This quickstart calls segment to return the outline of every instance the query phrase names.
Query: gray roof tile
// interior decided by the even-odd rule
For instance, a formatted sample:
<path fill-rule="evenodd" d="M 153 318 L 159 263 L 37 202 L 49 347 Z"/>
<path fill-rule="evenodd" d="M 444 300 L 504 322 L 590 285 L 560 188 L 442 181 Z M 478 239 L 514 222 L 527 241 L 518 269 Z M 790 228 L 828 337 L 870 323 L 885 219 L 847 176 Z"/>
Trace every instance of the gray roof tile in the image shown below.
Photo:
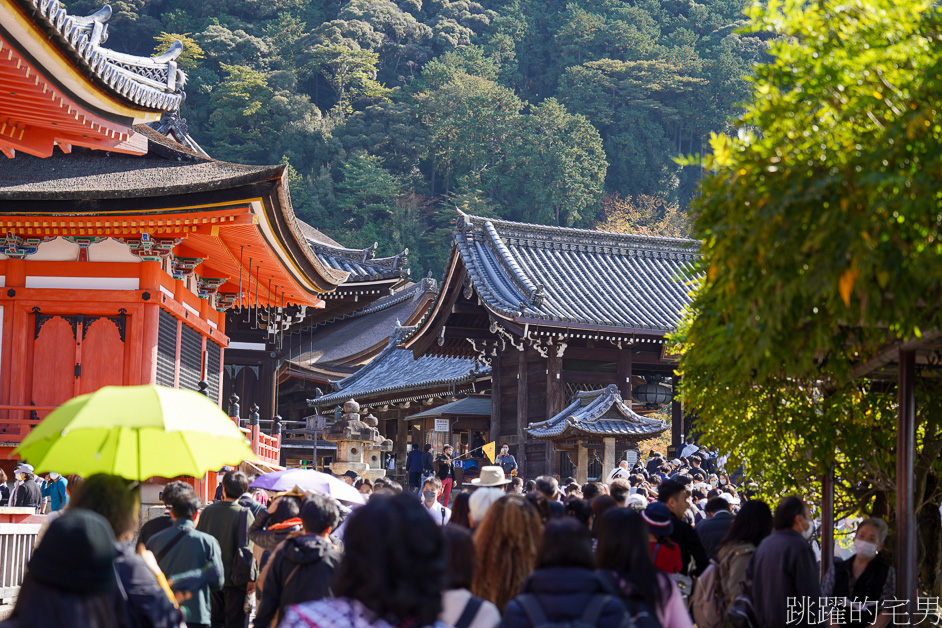
<path fill-rule="evenodd" d="M 655 437 L 668 429 L 667 422 L 642 416 L 633 411 L 624 402 L 616 385 L 610 385 L 600 390 L 577 392 L 572 403 L 557 415 L 546 421 L 530 424 L 526 430 L 535 438 L 557 440 L 586 436 L 615 437 L 624 440 L 640 441 Z"/>
<path fill-rule="evenodd" d="M 571 323 L 667 332 L 675 329 L 683 309 L 690 301 L 690 288 L 686 283 L 698 254 L 698 243 L 694 240 L 612 233 L 524 224 L 469 216 L 461 213 L 455 233 L 456 246 L 476 290 L 486 305 L 496 313 L 519 320 Z"/>

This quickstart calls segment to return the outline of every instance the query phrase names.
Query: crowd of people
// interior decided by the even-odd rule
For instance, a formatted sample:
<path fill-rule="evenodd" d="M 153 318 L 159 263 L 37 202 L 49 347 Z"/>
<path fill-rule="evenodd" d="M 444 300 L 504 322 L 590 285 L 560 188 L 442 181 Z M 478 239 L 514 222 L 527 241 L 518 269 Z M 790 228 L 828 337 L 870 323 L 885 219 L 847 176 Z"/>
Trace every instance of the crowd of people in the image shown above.
<path fill-rule="evenodd" d="M 405 491 L 396 480 L 346 477 L 365 497 L 366 504 L 352 508 L 324 495 L 297 490 L 271 494 L 249 488 L 250 478 L 234 469 L 223 476 L 218 502 L 203 506 L 190 485 L 175 480 L 160 493 L 167 512 L 139 527 L 140 499 L 137 484 L 106 474 L 75 482 L 36 546 L 12 616 L 0 627 L 149 627 L 292 628 L 496 628 L 533 628 L 551 625 L 688 628 L 751 624 L 765 627 L 827 625 L 825 609 L 811 608 L 822 598 L 862 601 L 856 625 L 885 625 L 889 620 L 878 604 L 894 594 L 894 569 L 879 556 L 888 529 L 881 519 L 865 519 L 856 532 L 855 555 L 831 568 L 820 583 L 817 562 L 808 541 L 814 528 L 808 506 L 797 496 L 784 497 L 774 509 L 696 453 L 670 461 L 652 451 L 646 461 L 623 461 L 600 480 L 579 484 L 573 478 L 519 477 L 515 460 L 485 467 L 462 491 L 455 490 L 450 448 L 444 449 Z"/>

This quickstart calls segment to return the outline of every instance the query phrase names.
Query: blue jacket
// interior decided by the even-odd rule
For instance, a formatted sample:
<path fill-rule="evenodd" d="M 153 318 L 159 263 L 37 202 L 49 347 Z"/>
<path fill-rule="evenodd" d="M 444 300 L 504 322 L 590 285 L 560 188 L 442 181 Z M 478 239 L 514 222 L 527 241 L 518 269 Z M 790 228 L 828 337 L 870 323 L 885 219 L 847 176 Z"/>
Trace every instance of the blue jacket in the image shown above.
<path fill-rule="evenodd" d="M 41 487 L 41 493 L 43 497 L 50 497 L 51 511 L 54 512 L 58 511 L 65 507 L 69 502 L 69 496 L 67 490 L 67 482 L 66 478 L 60 475 L 55 481 L 44 481 Z"/>
<path fill-rule="evenodd" d="M 122 587 L 116 590 L 116 595 L 126 600 L 132 626 L 147 626 L 153 628 L 178 628 L 183 618 L 181 611 L 174 606 L 158 583 L 156 577 L 147 566 L 143 558 L 136 554 L 134 544 L 130 542 L 120 542 L 115 544 L 118 554 L 113 562 Z"/>
<path fill-rule="evenodd" d="M 196 530 L 192 520 L 177 519 L 173 526 L 154 535 L 148 542 L 146 547 L 157 555 L 183 530 L 186 534 L 158 560 L 159 566 L 169 580 L 182 580 L 181 575 L 191 576 L 195 571 L 207 570 L 212 577 L 208 578 L 208 586 L 203 586 L 193 593 L 193 597 L 181 604 L 187 623 L 210 624 L 210 589 L 221 589 L 224 583 L 223 578 L 224 571 L 219 543 L 213 536 Z"/>

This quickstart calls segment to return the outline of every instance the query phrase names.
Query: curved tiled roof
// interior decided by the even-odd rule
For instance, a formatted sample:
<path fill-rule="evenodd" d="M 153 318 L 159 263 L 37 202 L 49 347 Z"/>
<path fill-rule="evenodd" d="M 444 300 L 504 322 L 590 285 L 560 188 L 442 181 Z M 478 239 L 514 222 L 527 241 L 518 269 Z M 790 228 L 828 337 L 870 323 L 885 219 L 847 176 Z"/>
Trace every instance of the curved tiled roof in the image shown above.
<path fill-rule="evenodd" d="M 691 300 L 685 278 L 698 254 L 698 243 L 694 240 L 612 233 L 516 223 L 469 216 L 461 212 L 455 234 L 455 245 L 475 289 L 487 307 L 497 314 L 522 322 L 569 323 L 667 332 L 675 329 L 683 309 Z"/>
<path fill-rule="evenodd" d="M 424 356 L 415 360 L 412 352 L 398 347 L 401 336 L 412 328 L 400 328 L 390 339 L 386 348 L 374 359 L 354 374 L 334 384 L 335 392 L 307 401 L 312 406 L 334 405 L 352 398 L 357 400 L 377 395 L 397 393 L 420 389 L 464 384 L 488 375 L 491 369 L 482 366 L 475 360 L 466 358 Z"/>
<path fill-rule="evenodd" d="M 542 439 L 564 439 L 582 436 L 614 437 L 625 440 L 640 441 L 655 437 L 668 429 L 667 423 L 660 420 L 644 417 L 632 411 L 624 402 L 616 385 L 611 385 L 599 390 L 577 392 L 572 403 L 559 414 L 546 421 L 530 424 L 526 430 L 533 436 Z"/>
<path fill-rule="evenodd" d="M 160 111 L 178 110 L 184 99 L 185 73 L 178 68 L 175 59 L 184 51 L 181 42 L 177 41 L 164 53 L 156 57 L 139 57 L 113 51 L 102 46 L 107 39 L 107 22 L 113 13 L 109 4 L 87 17 L 72 16 L 57 0 L 19 0 L 19 4 L 50 37 L 60 41 L 64 52 L 93 79 L 125 100 L 145 108 Z"/>
<path fill-rule="evenodd" d="M 381 258 L 375 258 L 377 243 L 365 249 L 351 249 L 327 243 L 322 240 L 308 236 L 307 241 L 313 252 L 325 266 L 350 273 L 346 284 L 362 282 L 403 278 L 409 276 L 409 270 L 406 266 L 408 262 L 408 249 L 393 257 Z"/>

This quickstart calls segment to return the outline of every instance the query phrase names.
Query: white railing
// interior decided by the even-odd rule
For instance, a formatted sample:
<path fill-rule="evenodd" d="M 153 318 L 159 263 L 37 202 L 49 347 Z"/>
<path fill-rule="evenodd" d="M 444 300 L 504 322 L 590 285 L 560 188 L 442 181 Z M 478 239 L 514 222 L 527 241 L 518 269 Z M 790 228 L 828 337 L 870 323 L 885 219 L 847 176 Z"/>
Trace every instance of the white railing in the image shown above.
<path fill-rule="evenodd" d="M 32 554 L 36 539 L 42 524 L 30 524 L 0 523 L 0 601 L 8 601 L 17 595 L 24 576 L 26 572 L 26 566 Z"/>

